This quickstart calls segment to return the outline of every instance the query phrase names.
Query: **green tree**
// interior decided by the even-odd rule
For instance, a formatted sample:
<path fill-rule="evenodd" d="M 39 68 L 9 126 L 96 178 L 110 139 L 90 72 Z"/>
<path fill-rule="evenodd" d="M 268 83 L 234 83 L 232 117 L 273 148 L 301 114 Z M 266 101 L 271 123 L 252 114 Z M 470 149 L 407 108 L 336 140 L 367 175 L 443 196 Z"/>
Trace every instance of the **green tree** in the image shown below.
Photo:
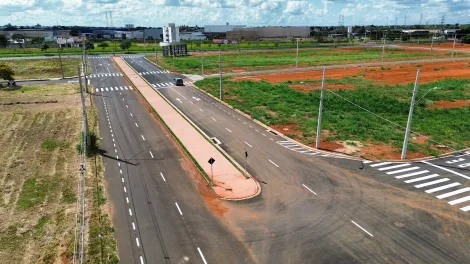
<path fill-rule="evenodd" d="M 4 63 L 0 63 L 0 78 L 6 80 L 12 80 L 14 79 L 13 76 L 15 74 L 12 68 L 8 65 Z"/>
<path fill-rule="evenodd" d="M 94 43 L 89 41 L 86 41 L 85 48 L 87 50 L 94 49 Z"/>
<path fill-rule="evenodd" d="M 468 34 L 466 35 L 462 38 L 463 43 L 470 43 L 470 34 Z"/>
<path fill-rule="evenodd" d="M 47 49 L 51 48 L 50 47 L 48 43 L 47 42 L 43 42 L 41 46 L 41 50 L 47 53 Z"/>
<path fill-rule="evenodd" d="M 123 50 L 127 50 L 126 49 L 129 51 L 130 46 L 131 48 L 131 42 L 127 40 L 124 41 L 123 40 L 120 44 L 120 48 Z"/>
<path fill-rule="evenodd" d="M 71 36 L 75 36 L 76 37 L 80 35 L 80 31 L 77 29 L 71 29 L 69 33 Z"/>
<path fill-rule="evenodd" d="M 0 46 L 4 47 L 5 48 L 7 47 L 8 43 L 8 41 L 5 35 L 0 35 Z"/>
<path fill-rule="evenodd" d="M 98 47 L 102 48 L 103 52 L 105 48 L 110 46 L 109 45 L 107 42 L 102 42 L 98 44 Z"/>

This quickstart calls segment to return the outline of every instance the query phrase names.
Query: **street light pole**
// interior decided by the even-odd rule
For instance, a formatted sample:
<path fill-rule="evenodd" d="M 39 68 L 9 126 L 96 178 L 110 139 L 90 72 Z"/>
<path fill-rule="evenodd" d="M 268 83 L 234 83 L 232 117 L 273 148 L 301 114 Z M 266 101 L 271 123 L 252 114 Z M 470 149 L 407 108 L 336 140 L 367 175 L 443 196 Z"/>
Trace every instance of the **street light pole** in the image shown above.
<path fill-rule="evenodd" d="M 431 49 L 431 53 L 433 51 L 433 47 L 434 37 L 435 35 L 432 36 Z"/>
<path fill-rule="evenodd" d="M 62 79 L 66 78 L 64 76 L 63 63 L 62 65 L 61 54 L 60 50 L 61 48 L 61 44 L 57 44 L 59 45 L 58 50 L 59 56 L 59 60 L 61 68 L 62 78 Z"/>
<path fill-rule="evenodd" d="M 219 90 L 220 96 L 220 100 L 224 101 L 223 100 L 222 83 L 222 74 L 221 57 L 221 51 L 219 48 L 219 84 L 220 92 Z"/>
<path fill-rule="evenodd" d="M 316 140 L 316 148 L 319 149 L 320 147 L 321 131 L 322 115 L 323 105 L 324 89 L 325 77 L 326 71 L 326 67 L 324 67 L 323 71 L 322 82 L 320 98 L 319 112 L 318 117 L 317 129 Z"/>
<path fill-rule="evenodd" d="M 296 56 L 296 69 L 298 66 L 298 61 L 299 47 L 299 39 L 297 39 L 297 43 Z"/>
<path fill-rule="evenodd" d="M 384 32 L 383 38 L 383 42 L 382 57 L 382 63 L 384 59 L 385 42 L 386 36 L 386 35 Z"/>
<path fill-rule="evenodd" d="M 454 58 L 454 53 L 456 41 L 456 33 L 454 36 L 453 48 L 452 51 L 452 58 Z"/>
<path fill-rule="evenodd" d="M 412 119 L 415 102 L 415 100 L 417 92 L 420 70 L 418 69 L 417 73 L 414 87 L 413 92 L 412 99 L 410 107 L 409 113 L 406 130 L 404 140 L 401 157 L 401 159 L 406 159 L 406 154 L 409 137 Z"/>
<path fill-rule="evenodd" d="M 158 56 L 157 52 L 156 39 L 154 41 L 155 47 L 155 51 L 156 63 L 158 66 Z"/>

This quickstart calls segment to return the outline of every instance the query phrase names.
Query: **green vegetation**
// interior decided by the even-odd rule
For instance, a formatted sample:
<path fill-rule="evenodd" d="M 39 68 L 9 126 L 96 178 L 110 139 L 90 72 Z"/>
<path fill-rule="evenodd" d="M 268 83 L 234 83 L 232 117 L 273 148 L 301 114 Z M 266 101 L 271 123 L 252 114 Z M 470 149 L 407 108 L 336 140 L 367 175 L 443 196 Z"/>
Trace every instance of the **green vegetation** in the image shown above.
<path fill-rule="evenodd" d="M 224 72 L 239 71 L 241 70 L 246 71 L 275 69 L 279 69 L 289 67 L 295 67 L 296 57 L 296 50 L 284 50 L 282 51 L 256 52 L 246 52 L 240 53 L 236 52 L 222 55 L 222 67 Z M 334 49 L 319 48 L 313 49 L 299 50 L 299 67 L 355 63 L 377 61 L 381 60 L 382 49 L 378 48 L 346 49 Z M 218 54 L 211 53 L 201 59 L 201 56 L 171 57 L 163 57 L 159 58 L 159 63 L 165 68 L 184 73 L 201 74 L 201 61 L 203 61 L 205 74 L 218 72 Z M 443 53 L 431 52 L 405 52 L 404 50 L 396 48 L 387 48 L 384 57 L 386 61 L 406 60 L 427 58 L 444 57 Z M 150 61 L 155 61 L 154 56 L 149 56 Z M 466 56 L 462 54 L 458 56 Z"/>
<path fill-rule="evenodd" d="M 42 177 L 29 177 L 24 183 L 17 203 L 19 207 L 26 209 L 33 207 L 45 201 L 45 199 L 50 187 L 48 181 Z"/>
<path fill-rule="evenodd" d="M 69 144 L 66 142 L 58 140 L 51 139 L 47 139 L 42 142 L 41 147 L 43 150 L 52 151 L 58 148 L 63 147 L 67 147 Z"/>
<path fill-rule="evenodd" d="M 6 64 L 5 62 L 1 62 L 0 65 L 0 79 L 8 80 L 12 80 L 15 73 L 11 66 Z"/>
<path fill-rule="evenodd" d="M 378 115 L 404 127 L 407 120 L 413 85 L 399 85 L 378 87 L 376 83 L 360 78 L 345 78 L 338 80 L 327 79 L 326 84 L 347 84 L 357 89 L 353 90 L 326 91 L 324 105 L 323 129 L 330 131 L 330 136 L 324 140 L 357 140 L 365 143 L 372 142 L 382 142 L 395 146 L 401 146 L 403 138 L 404 130 L 364 111 L 339 97 L 343 97 L 352 102 L 365 108 Z M 236 82 L 229 79 L 224 79 L 224 97 L 228 103 L 268 125 L 281 125 L 292 124 L 296 125 L 295 130 L 303 132 L 303 136 L 296 136 L 305 143 L 309 143 L 315 136 L 320 92 L 317 90 L 306 93 L 289 88 L 289 83 L 283 83 L 276 85 L 270 83 L 246 81 Z M 449 79 L 420 85 L 419 89 L 418 98 L 413 121 L 412 130 L 426 135 L 432 135 L 431 139 L 459 149 L 470 144 L 470 107 L 449 109 L 432 109 L 426 108 L 434 101 L 445 100 L 470 99 L 470 79 Z M 196 82 L 196 85 L 216 96 L 218 95 L 218 79 L 211 78 Z M 430 142 L 422 145 L 416 145 L 415 148 L 427 153 L 431 152 Z M 319 81 L 307 81 L 303 84 L 319 84 Z M 433 87 L 440 87 L 428 93 Z M 426 94 L 426 101 L 421 97 Z"/>
<path fill-rule="evenodd" d="M 59 59 L 34 59 L 30 60 L 6 60 L 1 62 L 11 67 L 15 74 L 15 79 L 25 79 L 48 78 L 58 78 L 62 77 L 60 63 Z M 63 58 L 62 62 L 64 70 L 64 76 L 66 77 L 77 76 L 77 67 L 81 64 L 81 59 L 77 58 Z"/>

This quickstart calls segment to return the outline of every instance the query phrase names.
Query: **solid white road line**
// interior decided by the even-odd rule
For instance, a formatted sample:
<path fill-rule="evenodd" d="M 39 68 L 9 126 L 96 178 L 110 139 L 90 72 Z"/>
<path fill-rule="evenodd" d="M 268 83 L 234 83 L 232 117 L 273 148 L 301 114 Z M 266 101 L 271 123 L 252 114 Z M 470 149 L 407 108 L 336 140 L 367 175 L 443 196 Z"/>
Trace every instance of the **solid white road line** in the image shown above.
<path fill-rule="evenodd" d="M 426 161 L 423 161 L 421 162 L 429 165 L 446 171 L 462 177 L 468 179 L 470 179 L 470 177 L 456 172 L 452 170 L 436 165 Z"/>
<path fill-rule="evenodd" d="M 250 147 L 252 147 L 250 144 L 245 141 L 244 143 Z"/>
<path fill-rule="evenodd" d="M 317 195 L 315 192 L 305 185 L 303 184 L 301 185 L 304 187 L 315 195 Z"/>
<path fill-rule="evenodd" d="M 352 220 L 350 220 L 351 222 L 362 230 L 366 233 L 372 237 L 373 237 L 373 235 L 365 229 L 358 224 Z"/>
<path fill-rule="evenodd" d="M 470 210 L 470 206 L 468 206 L 460 208 L 460 210 L 464 211 L 465 212 Z"/>
<path fill-rule="evenodd" d="M 450 188 L 461 185 L 460 183 L 456 182 L 454 183 L 453 183 L 446 185 L 438 187 L 424 191 L 427 193 L 431 193 L 439 191 Z"/>
<path fill-rule="evenodd" d="M 125 194 L 127 191 L 126 187 L 123 187 Z"/>
<path fill-rule="evenodd" d="M 207 263 L 202 252 L 198 246 L 197 249 L 202 259 L 204 264 L 208 264 Z"/>
<path fill-rule="evenodd" d="M 444 178 L 442 179 L 441 179 L 425 183 L 417 185 L 416 185 L 413 187 L 420 188 L 436 184 L 443 182 L 449 181 L 449 179 L 448 178 Z"/>
<path fill-rule="evenodd" d="M 126 199 L 127 204 L 129 204 L 129 200 L 127 196 Z"/>
<path fill-rule="evenodd" d="M 426 180 L 432 178 L 440 176 L 437 174 L 433 174 L 431 175 L 430 175 L 422 177 L 416 178 L 409 180 L 405 181 L 405 183 L 410 183 Z"/>
<path fill-rule="evenodd" d="M 410 167 L 412 168 L 408 168 L 394 171 L 386 172 L 386 174 L 391 175 L 400 173 L 408 171 L 420 169 L 420 167 Z"/>
<path fill-rule="evenodd" d="M 141 264 L 144 264 L 144 261 L 142 256 L 140 256 L 140 258 Z"/>
<path fill-rule="evenodd" d="M 465 192 L 470 191 L 470 187 L 465 187 L 467 188 L 463 188 L 455 191 L 450 192 L 440 195 L 436 196 L 436 198 L 441 199 L 449 197 L 455 195 Z"/>
<path fill-rule="evenodd" d="M 136 230 L 135 225 L 134 221 L 133 223 L 132 221 L 133 230 Z"/>
<path fill-rule="evenodd" d="M 180 214 L 180 215 L 184 215 L 183 214 L 177 202 L 175 202 L 175 204 Z"/>
<path fill-rule="evenodd" d="M 392 162 L 381 162 L 383 163 L 378 163 L 370 165 L 372 167 L 384 166 L 385 165 L 392 164 Z"/>
<path fill-rule="evenodd" d="M 395 178 L 399 179 L 409 177 L 418 175 L 430 172 L 426 170 L 423 171 L 420 171 L 406 174 L 398 176 L 395 176 Z"/>
<path fill-rule="evenodd" d="M 160 174 L 161 176 L 164 181 L 165 183 L 166 181 L 166 180 L 163 174 L 161 172 Z"/>
<path fill-rule="evenodd" d="M 122 174 L 122 170 L 120 168 L 120 174 Z"/>
<path fill-rule="evenodd" d="M 131 217 L 132 215 L 132 211 L 129 207 L 128 211 L 129 209 L 129 213 Z"/>
<path fill-rule="evenodd" d="M 136 241 L 137 247 L 140 247 L 139 239 L 136 237 Z"/>
<path fill-rule="evenodd" d="M 470 196 L 468 196 L 458 199 L 448 202 L 449 204 L 453 205 L 468 201 L 470 201 Z"/>
<path fill-rule="evenodd" d="M 377 169 L 380 171 L 389 170 L 397 168 L 409 166 L 411 164 L 407 163 L 403 163 L 405 164 L 400 164 L 392 166 L 387 167 L 383 167 Z"/>
<path fill-rule="evenodd" d="M 275 166 L 279 168 L 279 166 L 275 163 L 269 159 L 269 163 L 270 162 Z"/>
<path fill-rule="evenodd" d="M 142 138 L 145 142 L 145 139 L 143 135 L 141 135 Z"/>
<path fill-rule="evenodd" d="M 227 131 L 232 132 L 230 129 L 226 128 Z"/>
<path fill-rule="evenodd" d="M 149 152 L 152 158 L 154 158 L 153 154 L 150 150 Z"/>

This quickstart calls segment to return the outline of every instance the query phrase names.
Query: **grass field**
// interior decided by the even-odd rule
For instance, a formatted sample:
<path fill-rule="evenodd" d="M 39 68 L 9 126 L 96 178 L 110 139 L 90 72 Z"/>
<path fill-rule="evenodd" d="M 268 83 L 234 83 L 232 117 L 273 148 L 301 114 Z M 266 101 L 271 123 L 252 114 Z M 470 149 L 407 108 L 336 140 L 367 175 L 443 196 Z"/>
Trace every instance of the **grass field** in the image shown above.
<path fill-rule="evenodd" d="M 296 50 L 281 50 L 283 51 L 253 52 L 240 53 L 236 52 L 222 55 L 222 64 L 223 72 L 233 72 L 263 70 L 291 68 L 295 67 L 296 59 Z M 329 48 L 317 48 L 309 49 L 299 50 L 299 67 L 304 67 L 324 65 L 331 65 L 381 61 L 382 52 L 382 48 L 339 48 L 335 49 Z M 217 73 L 219 65 L 218 62 L 219 57 L 215 54 L 211 54 L 202 58 L 198 53 L 197 56 L 191 56 L 171 58 L 159 57 L 159 62 L 164 68 L 182 73 L 197 74 L 201 74 L 201 61 L 203 61 L 205 74 Z M 384 57 L 384 61 L 391 61 L 451 57 L 444 52 L 415 51 L 407 51 L 397 48 L 387 48 Z M 148 59 L 155 61 L 155 56 L 147 56 Z M 459 52 L 457 56 L 467 56 Z"/>
<path fill-rule="evenodd" d="M 4 60 L 0 61 L 0 63 L 5 63 L 13 68 L 15 73 L 14 78 L 18 80 L 27 79 L 55 78 L 62 78 L 60 63 L 59 59 L 31 59 L 29 60 Z M 64 77 L 78 76 L 77 67 L 81 64 L 81 59 L 77 58 L 63 58 L 62 60 L 64 71 Z"/>
<path fill-rule="evenodd" d="M 325 92 L 322 140 L 332 142 L 358 141 L 360 145 L 371 146 L 383 144 L 392 148 L 394 153 L 388 153 L 394 157 L 399 157 L 399 150 L 403 141 L 404 130 L 362 110 L 332 93 L 333 92 L 365 108 L 378 115 L 404 127 L 406 124 L 413 84 L 403 85 L 383 86 L 362 78 L 347 77 L 339 80 L 328 79 L 326 87 L 348 87 L 348 90 L 334 89 Z M 306 144 L 314 146 L 316 131 L 320 91 L 316 90 L 305 92 L 290 88 L 295 85 L 312 86 L 319 87 L 319 81 L 298 82 L 286 82 L 275 85 L 267 82 L 239 81 L 224 79 L 224 97 L 228 103 L 266 124 L 279 129 L 289 136 Z M 448 79 L 420 85 L 417 98 L 421 98 L 425 93 L 426 96 L 417 102 L 413 121 L 412 130 L 431 137 L 424 142 L 412 141 L 409 147 L 409 157 L 415 157 L 425 155 L 433 155 L 450 149 L 439 149 L 436 145 L 445 144 L 457 149 L 461 149 L 470 145 L 470 105 L 463 108 L 441 109 L 432 109 L 433 104 L 443 100 L 449 101 L 470 99 L 470 79 Z M 198 86 L 218 97 L 218 78 L 211 78 L 196 82 Z M 364 155 L 365 153 L 358 150 L 354 155 Z M 366 156 L 373 158 L 381 158 L 371 154 Z M 427 93 L 432 87 L 440 87 Z M 356 142 L 348 142 L 354 146 L 359 144 Z M 289 128 L 285 132 L 281 128 Z"/>
<path fill-rule="evenodd" d="M 71 263 L 73 249 L 75 218 L 77 210 L 77 193 L 79 158 L 75 147 L 80 138 L 81 124 L 81 107 L 77 84 L 55 84 L 53 85 L 28 85 L 16 90 L 0 89 L 0 130 L 0 144 L 2 148 L 0 155 L 0 196 L 0 263 Z M 101 259 L 100 252 L 91 251 L 98 236 L 91 231 L 98 229 L 103 235 L 104 263 L 116 263 L 116 250 L 109 221 L 105 215 L 101 214 L 102 220 L 100 226 L 95 216 L 101 205 L 96 205 L 95 199 L 97 190 L 96 186 L 103 186 L 99 181 L 101 176 L 100 159 L 96 164 L 90 160 L 88 165 L 87 186 L 88 229 L 90 234 L 88 238 L 89 263 L 98 263 L 95 259 Z M 93 109 L 89 109 L 90 124 L 95 124 L 97 120 Z"/>

